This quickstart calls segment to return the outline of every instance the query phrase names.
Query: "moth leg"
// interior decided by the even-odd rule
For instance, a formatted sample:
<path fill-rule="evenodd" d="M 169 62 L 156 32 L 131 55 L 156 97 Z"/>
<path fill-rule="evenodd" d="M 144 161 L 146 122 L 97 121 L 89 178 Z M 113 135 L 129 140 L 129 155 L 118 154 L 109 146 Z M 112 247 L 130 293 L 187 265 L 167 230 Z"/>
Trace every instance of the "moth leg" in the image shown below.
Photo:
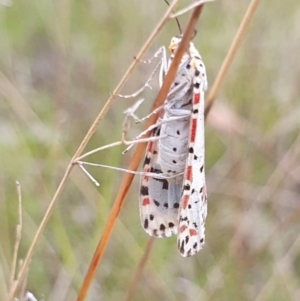
<path fill-rule="evenodd" d="M 161 88 L 163 81 L 163 79 L 168 69 L 168 62 L 166 52 L 166 48 L 163 46 L 159 48 L 159 49 L 154 55 L 151 59 L 147 60 L 141 60 L 141 62 L 146 63 L 151 63 L 154 58 L 158 58 L 161 53 L 161 66 L 159 74 L 159 85 Z"/>
<path fill-rule="evenodd" d="M 139 134 L 134 140 L 138 140 L 139 139 L 143 136 L 150 131 L 151 131 L 160 126 L 163 124 L 171 122 L 176 121 L 183 119 L 187 117 L 187 115 L 182 115 L 180 116 L 170 117 L 167 119 L 161 119 L 156 123 L 147 128 L 147 129 Z M 128 148 L 123 151 L 123 155 L 124 154 L 134 145 L 132 143 Z M 159 136 L 159 139 L 164 138 L 166 138 L 163 136 Z M 124 138 L 124 144 L 126 144 L 128 143 Z M 141 141 L 140 139 L 139 141 Z"/>
<path fill-rule="evenodd" d="M 126 98 L 124 99 L 133 98 L 139 95 L 147 88 L 152 89 L 151 85 L 150 84 L 155 74 L 161 65 L 163 63 L 159 62 L 153 71 L 145 84 L 145 85 L 135 92 L 131 94 L 127 95 L 118 94 L 117 96 L 121 98 Z"/>
<path fill-rule="evenodd" d="M 144 60 L 140 59 L 139 61 L 143 63 L 147 64 L 151 63 L 154 59 L 159 58 L 160 54 L 161 56 L 161 60 L 164 57 L 166 57 L 166 51 L 164 46 L 163 46 L 159 48 L 156 52 L 150 59 L 146 60 Z M 137 58 L 135 57 L 134 57 L 135 59 Z"/>
<path fill-rule="evenodd" d="M 123 95 L 119 94 L 118 97 L 123 98 L 133 98 L 137 96 L 143 92 L 146 88 L 152 89 L 151 85 L 150 84 L 154 76 L 158 69 L 159 69 L 159 85 L 161 88 L 163 80 L 168 68 L 168 64 L 166 56 L 166 52 L 165 47 L 160 47 L 159 49 L 150 60 L 140 60 L 141 62 L 146 63 L 151 63 L 153 59 L 158 58 L 161 53 L 161 58 L 159 62 L 151 74 L 145 85 L 135 92 L 129 95 Z"/>
<path fill-rule="evenodd" d="M 141 123 L 148 119 L 153 115 L 158 113 L 160 111 L 166 106 L 164 104 L 160 106 L 153 111 L 151 113 L 144 117 L 140 119 L 135 120 L 136 123 Z"/>

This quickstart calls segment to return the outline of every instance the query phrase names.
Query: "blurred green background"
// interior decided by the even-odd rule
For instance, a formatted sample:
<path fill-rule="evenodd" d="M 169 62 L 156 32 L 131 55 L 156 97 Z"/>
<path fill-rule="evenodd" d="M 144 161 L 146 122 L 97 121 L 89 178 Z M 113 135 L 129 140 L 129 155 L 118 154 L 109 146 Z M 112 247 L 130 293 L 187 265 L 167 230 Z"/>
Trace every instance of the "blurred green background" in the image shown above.
<path fill-rule="evenodd" d="M 273 300 L 300 300 L 300 172 L 299 165 L 300 145 L 299 141 L 300 115 L 300 10 L 299 1 L 293 0 L 286 2 L 275 0 L 261 2 L 207 120 L 206 133 L 206 167 L 209 207 L 206 229 L 205 249 L 192 258 L 184 259 L 177 253 L 176 238 L 156 240 L 150 257 L 132 300 Z M 68 0 L 46 1 L 12 1 L 10 6 L 4 6 L 2 0 L 0 6 L 0 217 L 0 299 L 4 301 L 8 289 L 18 212 L 16 180 L 22 185 L 23 225 L 19 257 L 24 258 L 39 224 L 72 156 L 98 113 L 167 7 L 163 0 L 72 1 Z M 88 167 L 89 171 L 102 185 L 98 188 L 75 166 L 32 259 L 27 288 L 40 300 L 74 300 L 90 261 L 123 176 L 122 172 Z M 131 279 L 148 239 L 140 224 L 138 208 L 138 178 L 135 179 L 86 300 L 124 300 Z M 197 27 L 198 31 L 194 41 L 205 62 L 210 86 L 213 82 L 250 1 L 227 0 L 206 4 Z M 123 113 L 136 99 L 117 99 L 85 150 L 88 151 L 120 139 L 123 119 Z M 92 155 L 88 161 L 126 168 L 131 155 L 121 156 L 122 146 Z M 140 64 L 123 90 L 122 94 L 131 93 L 143 85 L 155 66 Z M 175 21 L 169 21 L 150 48 L 144 59 L 150 58 L 161 45 L 167 46 L 172 36 L 179 33 Z M 152 88 L 141 95 L 146 98 L 137 115 L 142 117 L 148 113 L 159 86 L 155 79 Z M 143 126 L 132 125 L 129 137 L 135 137 Z M 185 26 L 189 15 L 180 16 L 181 26 Z M 180 8 L 192 1 L 181 1 Z"/>

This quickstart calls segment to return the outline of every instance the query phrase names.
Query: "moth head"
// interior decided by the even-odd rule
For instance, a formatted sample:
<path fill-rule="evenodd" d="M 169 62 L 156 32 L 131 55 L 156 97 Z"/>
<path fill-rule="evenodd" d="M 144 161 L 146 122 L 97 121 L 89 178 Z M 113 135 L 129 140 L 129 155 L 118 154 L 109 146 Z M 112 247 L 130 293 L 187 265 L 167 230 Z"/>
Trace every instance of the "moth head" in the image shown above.
<path fill-rule="evenodd" d="M 170 53 L 173 55 L 175 54 L 177 50 L 182 39 L 183 35 L 181 34 L 182 35 L 175 36 L 172 38 L 170 44 L 168 48 Z M 195 48 L 194 44 L 191 42 L 190 41 L 189 46 L 186 52 L 189 52 Z M 196 31 L 195 31 L 193 36 L 192 39 L 195 37 L 196 33 Z"/>
<path fill-rule="evenodd" d="M 182 39 L 182 35 L 178 35 L 180 36 L 174 36 L 171 40 L 170 44 L 168 48 L 170 53 L 173 54 L 175 54 L 176 50 L 177 50 L 180 43 Z"/>

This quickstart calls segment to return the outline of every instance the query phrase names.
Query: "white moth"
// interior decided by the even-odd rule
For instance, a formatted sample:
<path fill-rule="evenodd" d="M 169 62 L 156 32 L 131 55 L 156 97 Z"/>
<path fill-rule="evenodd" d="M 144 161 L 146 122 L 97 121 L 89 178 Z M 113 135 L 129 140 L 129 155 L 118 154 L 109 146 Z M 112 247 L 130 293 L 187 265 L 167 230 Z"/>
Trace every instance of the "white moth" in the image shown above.
<path fill-rule="evenodd" d="M 207 83 L 205 67 L 199 53 L 191 41 L 189 48 L 184 54 L 171 88 L 162 108 L 161 115 L 157 122 L 156 127 L 152 131 L 152 137 L 162 137 L 148 143 L 143 169 L 145 173 L 152 173 L 166 176 L 166 178 L 145 175 L 141 176 L 140 193 L 140 214 L 143 227 L 149 235 L 159 237 L 168 237 L 177 233 L 178 250 L 185 257 L 193 255 L 203 248 L 205 241 L 205 221 L 207 214 L 207 199 L 204 166 L 204 92 L 207 87 Z M 183 36 L 177 36 L 172 38 L 169 48 L 171 54 L 170 61 L 172 60 Z"/>

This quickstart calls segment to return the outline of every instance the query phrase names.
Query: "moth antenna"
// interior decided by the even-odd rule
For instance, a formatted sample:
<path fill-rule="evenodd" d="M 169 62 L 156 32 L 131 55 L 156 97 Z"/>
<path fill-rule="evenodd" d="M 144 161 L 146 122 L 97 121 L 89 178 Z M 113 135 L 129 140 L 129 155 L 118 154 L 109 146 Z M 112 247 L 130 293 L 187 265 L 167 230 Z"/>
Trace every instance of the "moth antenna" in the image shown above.
<path fill-rule="evenodd" d="M 182 34 L 182 30 L 178 19 L 179 18 L 175 17 L 177 25 L 179 29 L 180 34 Z M 167 0 L 163 0 L 168 4 L 166 5 L 170 6 L 169 2 Z M 174 15 L 174 11 L 172 11 L 173 13 Z"/>

